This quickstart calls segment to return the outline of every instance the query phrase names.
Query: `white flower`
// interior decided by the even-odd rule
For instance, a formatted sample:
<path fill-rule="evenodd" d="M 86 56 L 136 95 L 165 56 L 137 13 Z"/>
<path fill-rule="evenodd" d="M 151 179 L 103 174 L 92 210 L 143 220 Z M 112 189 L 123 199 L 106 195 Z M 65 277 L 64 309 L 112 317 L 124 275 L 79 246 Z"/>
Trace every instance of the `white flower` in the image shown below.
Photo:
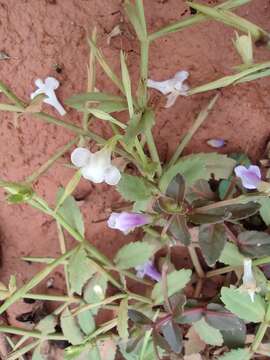
<path fill-rule="evenodd" d="M 163 81 L 160 82 L 149 79 L 147 83 L 147 87 L 153 88 L 159 91 L 165 95 L 169 95 L 167 97 L 167 102 L 165 106 L 167 108 L 173 106 L 178 96 L 183 95 L 181 96 L 186 96 L 189 89 L 188 85 L 183 82 L 189 77 L 189 73 L 186 71 L 178 71 L 173 78 Z"/>
<path fill-rule="evenodd" d="M 109 185 L 116 185 L 120 181 L 121 175 L 120 171 L 116 167 L 111 164 L 111 150 L 107 147 L 105 147 L 99 151 L 95 153 L 91 153 L 88 149 L 79 147 L 74 150 L 71 155 L 71 161 L 76 167 L 81 168 L 82 176 L 86 179 L 94 182 L 95 183 L 100 183 L 105 182 Z"/>
<path fill-rule="evenodd" d="M 31 99 L 33 99 L 37 96 L 41 94 L 45 94 L 47 97 L 42 101 L 54 107 L 60 114 L 62 116 L 66 114 L 66 111 L 58 100 L 55 94 L 55 90 L 59 87 L 59 83 L 58 80 L 52 77 L 47 77 L 44 82 L 40 79 L 35 80 L 35 83 L 38 88 L 38 89 L 30 95 Z"/>
<path fill-rule="evenodd" d="M 254 302 L 255 298 L 255 293 L 260 291 L 261 290 L 257 287 L 256 280 L 253 274 L 252 267 L 252 260 L 249 258 L 245 258 L 243 262 L 244 269 L 243 278 L 243 284 L 240 288 L 241 291 L 244 291 L 248 293 L 250 297 L 252 302 Z"/>

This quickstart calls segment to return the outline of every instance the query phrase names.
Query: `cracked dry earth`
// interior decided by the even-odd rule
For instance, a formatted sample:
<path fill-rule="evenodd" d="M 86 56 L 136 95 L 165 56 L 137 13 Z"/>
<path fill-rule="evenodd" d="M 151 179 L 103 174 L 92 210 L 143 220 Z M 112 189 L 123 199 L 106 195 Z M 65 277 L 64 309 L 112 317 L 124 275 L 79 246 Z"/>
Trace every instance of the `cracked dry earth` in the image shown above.
<path fill-rule="evenodd" d="M 135 37 L 123 14 L 120 0 L 0 0 L 0 50 L 8 54 L 10 59 L 0 61 L 0 79 L 9 85 L 22 99 L 27 100 L 34 89 L 34 80 L 39 77 L 54 76 L 62 83 L 58 93 L 61 101 L 75 93 L 85 91 L 87 79 L 87 65 L 89 52 L 86 38 L 95 24 L 98 29 L 98 43 L 111 65 L 119 71 L 119 49 L 127 51 L 129 69 L 134 79 L 138 74 L 139 51 Z M 206 145 L 206 139 L 220 137 L 228 141 L 222 152 L 245 151 L 256 161 L 260 158 L 269 136 L 270 122 L 269 92 L 270 78 L 223 89 L 217 104 L 209 117 L 186 149 L 187 153 L 213 150 Z M 197 86 L 231 73 L 231 67 L 238 64 L 240 60 L 232 44 L 233 30 L 217 23 L 208 22 L 158 40 L 150 48 L 150 77 L 157 80 L 167 79 L 180 70 L 187 70 L 191 73 L 189 81 L 191 86 Z M 56 256 L 60 254 L 55 223 L 40 213 L 24 205 L 8 205 L 4 200 L 4 193 L 1 192 L 0 223 L 1 267 L 0 275 L 1 281 L 7 282 L 10 274 L 16 274 L 18 284 L 22 285 L 39 270 L 41 266 L 20 261 L 21 256 Z M 48 159 L 55 151 L 69 141 L 73 135 L 67 130 L 46 124 L 29 116 L 19 118 L 17 127 L 11 114 L 0 113 L 0 177 L 9 180 L 22 180 Z M 126 237 L 115 231 L 108 229 L 104 220 L 110 211 L 111 204 L 122 201 L 113 187 L 92 184 L 83 180 L 74 195 L 81 200 L 81 208 L 85 219 L 87 239 L 111 258 L 120 246 L 131 240 L 134 235 Z M 164 109 L 165 99 L 157 93 L 151 92 L 157 112 L 157 121 L 154 132 L 163 162 L 173 153 L 179 139 L 190 126 L 197 113 L 213 96 L 213 92 L 185 98 L 181 97 L 171 109 Z M 172 22 L 190 16 L 190 11 L 183 0 L 145 0 L 145 9 L 150 32 Z M 57 188 L 66 184 L 74 171 L 64 165 L 70 161 L 67 153 L 49 172 L 37 181 L 35 190 L 53 204 Z M 249 4 L 238 9 L 237 13 L 256 23 L 269 31 L 270 7 L 269 0 L 254 0 Z M 56 271 L 51 280 L 53 288 L 47 289 L 46 281 L 35 290 L 55 294 L 63 294 L 64 280 L 61 271 Z M 98 67 L 97 89 L 108 92 L 117 91 Z M 269 51 L 258 47 L 255 51 L 256 62 L 269 60 Z M 64 120 L 80 125 L 80 117 L 70 109 Z M 95 123 L 93 129 L 105 137 L 110 135 L 103 123 Z M 123 33 L 107 42 L 108 35 L 119 23 Z M 9 312 L 9 322 L 16 325 L 13 313 L 22 311 L 19 304 Z M 202 2 L 214 5 L 222 2 L 215 0 Z M 1 102 L 6 101 L 1 94 Z"/>

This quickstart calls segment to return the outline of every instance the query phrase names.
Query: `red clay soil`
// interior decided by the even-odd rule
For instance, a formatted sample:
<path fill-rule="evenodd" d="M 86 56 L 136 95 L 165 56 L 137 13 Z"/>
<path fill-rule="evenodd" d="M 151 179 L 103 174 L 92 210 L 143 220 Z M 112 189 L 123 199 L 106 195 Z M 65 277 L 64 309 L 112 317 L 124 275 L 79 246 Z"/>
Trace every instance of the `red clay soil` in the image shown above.
<path fill-rule="evenodd" d="M 60 80 L 59 98 L 63 100 L 76 93 L 85 91 L 87 79 L 88 48 L 86 38 L 90 30 L 97 24 L 99 37 L 98 42 L 109 61 L 115 69 L 119 70 L 119 49 L 123 48 L 127 52 L 130 72 L 134 77 L 138 74 L 139 53 L 134 35 L 123 14 L 121 0 L 0 0 L 0 50 L 5 52 L 12 58 L 0 61 L 0 79 L 7 83 L 22 99 L 29 100 L 30 93 L 34 90 L 34 80 L 39 77 L 53 76 Z M 270 79 L 263 79 L 258 81 L 224 89 L 213 112 L 186 149 L 187 153 L 213 150 L 206 145 L 206 139 L 220 137 L 229 142 L 223 152 L 247 151 L 253 160 L 258 160 L 269 136 L 270 122 L 269 93 Z M 150 58 L 150 77 L 157 80 L 167 79 L 180 70 L 189 70 L 191 87 L 217 79 L 231 72 L 231 67 L 241 62 L 231 42 L 235 32 L 219 23 L 208 22 L 156 41 L 151 47 Z M 55 256 L 60 254 L 55 223 L 42 214 L 24 205 L 7 205 L 1 192 L 0 223 L 0 243 L 2 249 L 0 279 L 6 283 L 11 274 L 16 274 L 19 285 L 23 284 L 42 267 L 20 261 L 20 256 Z M 22 180 L 48 159 L 55 151 L 70 140 L 73 135 L 67 130 L 43 123 L 29 116 L 20 118 L 16 128 L 11 114 L 0 113 L 0 177 L 9 180 Z M 82 181 L 75 195 L 85 198 L 81 206 L 85 219 L 87 239 L 111 258 L 119 247 L 132 239 L 106 227 L 106 222 L 99 222 L 109 214 L 111 204 L 119 201 L 120 197 L 112 187 Z M 166 160 L 173 152 L 180 138 L 190 126 L 196 114 L 213 96 L 213 92 L 185 98 L 181 97 L 171 109 L 163 109 L 165 99 L 154 92 L 157 109 L 157 122 L 154 132 L 162 158 Z M 145 0 L 146 14 L 150 32 L 169 23 L 190 16 L 190 11 L 183 0 Z M 37 192 L 53 204 L 58 186 L 64 186 L 75 172 L 64 165 L 70 161 L 68 154 L 35 184 Z M 243 7 L 236 12 L 270 31 L 270 0 L 253 0 L 250 4 Z M 99 68 L 97 86 L 100 91 L 117 92 Z M 61 293 L 64 281 L 61 272 L 54 273 L 54 288 L 51 293 Z M 108 33 L 120 22 L 123 30 L 122 35 L 112 39 L 109 46 L 107 40 Z M 258 47 L 255 52 L 257 62 L 269 60 L 270 51 Z M 70 110 L 64 119 L 75 124 L 80 124 L 80 117 Z M 93 128 L 106 137 L 110 135 L 103 124 L 99 123 Z M 202 3 L 214 5 L 222 2 L 201 0 Z M 61 65 L 62 73 L 55 71 L 55 64 Z M 45 283 L 37 290 L 45 291 Z M 1 103 L 6 100 L 1 96 Z"/>

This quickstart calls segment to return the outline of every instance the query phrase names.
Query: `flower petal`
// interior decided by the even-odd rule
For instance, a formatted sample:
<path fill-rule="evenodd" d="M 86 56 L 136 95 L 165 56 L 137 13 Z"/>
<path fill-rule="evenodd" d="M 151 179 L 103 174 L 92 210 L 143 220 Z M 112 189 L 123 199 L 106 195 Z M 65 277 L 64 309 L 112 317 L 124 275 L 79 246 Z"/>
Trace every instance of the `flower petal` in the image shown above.
<path fill-rule="evenodd" d="M 165 95 L 166 95 L 173 91 L 175 81 L 172 79 L 167 80 L 163 81 L 156 81 L 149 79 L 147 82 L 147 86 L 151 88 L 153 88 L 159 91 Z"/>
<path fill-rule="evenodd" d="M 236 175 L 241 179 L 243 187 L 250 190 L 255 189 L 256 189 L 259 184 L 261 180 L 261 174 L 260 169 L 256 166 L 252 165 L 247 168 L 241 165 L 237 166 L 234 170 Z"/>
<path fill-rule="evenodd" d="M 47 89 L 51 89 L 54 90 L 58 88 L 59 86 L 59 81 L 53 77 L 47 77 L 45 80 L 45 85 Z"/>
<path fill-rule="evenodd" d="M 102 183 L 104 180 L 104 169 L 99 167 L 95 168 L 91 162 L 89 165 L 88 165 L 83 167 L 82 170 L 82 176 L 86 179 L 91 181 L 95 183 Z"/>
<path fill-rule="evenodd" d="M 86 148 L 78 147 L 79 148 L 74 149 L 71 154 L 71 160 L 72 164 L 79 168 L 85 167 L 90 161 L 92 153 L 87 149 Z"/>
<path fill-rule="evenodd" d="M 216 139 L 209 139 L 207 142 L 208 145 L 214 148 L 220 148 L 224 146 L 225 146 L 225 140 L 223 139 L 218 138 Z"/>
<path fill-rule="evenodd" d="M 176 91 L 174 91 L 170 93 L 167 97 L 167 102 L 165 106 L 165 108 L 167 108 L 172 107 L 175 103 L 177 99 L 180 94 Z"/>
<path fill-rule="evenodd" d="M 185 71 L 180 71 L 176 73 L 174 77 L 174 79 L 179 80 L 177 81 L 184 82 L 189 76 L 189 72 Z"/>
<path fill-rule="evenodd" d="M 106 169 L 104 174 L 105 182 L 109 185 L 117 185 L 119 182 L 121 178 L 121 174 L 118 168 L 114 166 L 111 166 Z"/>

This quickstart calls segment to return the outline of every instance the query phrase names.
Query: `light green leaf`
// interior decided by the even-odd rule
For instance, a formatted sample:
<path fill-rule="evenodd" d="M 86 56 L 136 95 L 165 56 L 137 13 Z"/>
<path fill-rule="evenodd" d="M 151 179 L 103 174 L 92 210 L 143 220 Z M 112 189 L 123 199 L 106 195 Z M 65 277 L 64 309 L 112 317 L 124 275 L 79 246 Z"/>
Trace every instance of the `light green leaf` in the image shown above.
<path fill-rule="evenodd" d="M 113 117 L 109 114 L 106 112 L 99 109 L 93 108 L 89 109 L 88 110 L 89 114 L 90 113 L 97 118 L 106 121 L 108 121 L 118 126 L 123 129 L 127 128 L 126 127 L 126 125 L 121 122 Z"/>
<path fill-rule="evenodd" d="M 89 92 L 87 93 L 83 93 L 75 95 L 74 95 L 66 100 L 65 101 L 66 104 L 72 107 L 78 108 L 79 105 L 83 110 L 86 102 L 100 103 L 107 102 L 116 102 L 120 103 L 125 101 L 124 97 L 118 96 L 111 94 L 99 92 Z"/>
<path fill-rule="evenodd" d="M 43 333 L 44 335 L 53 333 L 55 332 L 55 328 L 57 324 L 57 318 L 53 315 L 48 315 L 39 322 L 35 328 L 36 329 Z"/>
<path fill-rule="evenodd" d="M 260 212 L 260 214 L 263 220 L 268 227 L 270 224 L 270 198 L 263 198 L 259 201 L 261 205 Z"/>
<path fill-rule="evenodd" d="M 91 268 L 91 263 L 87 256 L 87 253 L 83 246 L 80 246 L 70 259 L 68 263 L 67 269 L 68 269 L 70 283 L 71 291 L 76 293 L 80 295 L 82 294 L 82 288 L 86 283 L 93 275 L 96 271 L 92 266 Z"/>
<path fill-rule="evenodd" d="M 90 310 L 85 310 L 87 311 L 80 312 L 77 317 L 79 325 L 84 334 L 89 335 L 96 329 L 95 320 Z"/>
<path fill-rule="evenodd" d="M 122 77 L 122 81 L 125 92 L 126 97 L 128 105 L 129 112 L 129 116 L 132 117 L 134 112 L 133 105 L 132 95 L 131 88 L 131 83 L 128 69 L 126 64 L 125 57 L 125 56 L 122 50 L 120 53 L 120 58 Z"/>
<path fill-rule="evenodd" d="M 140 112 L 135 113 L 128 123 L 128 124 L 124 138 L 125 143 L 129 146 L 133 145 L 135 140 L 136 136 L 143 133 L 144 134 L 148 131 L 150 131 L 153 126 L 155 122 L 154 112 L 150 110 L 146 110 L 142 115 Z"/>
<path fill-rule="evenodd" d="M 72 345 L 77 345 L 83 342 L 84 337 L 75 319 L 71 314 L 68 308 L 67 308 L 62 312 L 60 320 L 61 322 L 61 327 L 64 335 Z"/>
<path fill-rule="evenodd" d="M 73 192 L 79 183 L 81 178 L 81 172 L 79 169 L 73 176 L 65 188 L 63 193 L 57 202 L 55 210 L 55 212 L 57 212 L 59 208 L 64 202 Z"/>
<path fill-rule="evenodd" d="M 211 174 L 213 174 L 217 180 L 222 179 L 229 177 L 236 163 L 233 159 L 229 158 L 225 155 L 220 154 L 216 153 L 209 153 L 207 154 L 201 153 L 199 154 L 194 154 L 183 157 L 174 165 L 164 172 L 160 180 L 159 186 L 162 192 L 165 192 L 169 184 L 175 176 L 179 173 L 185 178 L 186 182 L 189 186 L 193 184 L 197 181 L 201 179 L 209 180 L 211 178 Z"/>
<path fill-rule="evenodd" d="M 153 189 L 152 186 L 139 177 L 125 174 L 123 174 L 120 181 L 117 186 L 117 189 L 124 199 L 130 201 L 139 201 L 144 200 L 150 197 Z"/>
<path fill-rule="evenodd" d="M 223 287 L 221 290 L 221 299 L 225 305 L 226 309 L 230 311 L 238 316 L 242 319 L 248 322 L 262 322 L 264 318 L 265 314 L 265 309 L 266 307 L 265 302 L 260 295 L 256 294 L 254 302 L 253 303 L 251 299 L 247 292 L 240 291 L 239 289 L 233 288 L 229 288 Z"/>
<path fill-rule="evenodd" d="M 137 8 L 129 1 L 131 0 L 126 0 L 125 3 L 125 10 L 129 20 L 132 24 L 139 40 L 143 41 L 146 37 L 146 30 L 144 25 L 141 21 L 140 15 Z"/>
<path fill-rule="evenodd" d="M 62 216 L 65 220 L 72 228 L 76 229 L 79 234 L 83 237 L 84 235 L 84 224 L 82 215 L 78 206 L 75 200 L 72 196 L 68 196 L 58 210 L 57 213 Z M 59 189 L 59 190 L 57 194 L 57 201 L 61 198 L 64 192 L 63 188 Z"/>
<path fill-rule="evenodd" d="M 195 330 L 201 339 L 207 344 L 215 346 L 221 346 L 223 343 L 223 338 L 221 332 L 208 324 L 205 320 L 204 318 L 203 318 L 193 324 Z"/>
<path fill-rule="evenodd" d="M 219 261 L 227 265 L 234 266 L 241 266 L 243 265 L 243 261 L 245 257 L 240 253 L 236 245 L 232 243 L 228 242 L 227 241 L 219 259 Z"/>
<path fill-rule="evenodd" d="M 117 326 L 117 330 L 120 337 L 120 338 L 125 340 L 128 339 L 129 335 L 128 330 L 128 301 L 127 299 L 123 299 L 120 303 L 119 309 L 118 311 Z"/>
<path fill-rule="evenodd" d="M 251 355 L 247 349 L 234 349 L 236 350 L 231 350 L 231 351 L 219 357 L 218 360 L 249 360 L 251 359 Z"/>
<path fill-rule="evenodd" d="M 156 247 L 155 245 L 144 242 L 136 241 L 138 242 L 131 243 L 123 246 L 117 253 L 115 257 L 115 262 L 118 268 L 121 269 L 126 269 L 138 266 L 138 265 L 142 265 L 154 254 Z"/>
<path fill-rule="evenodd" d="M 98 273 L 97 273 L 89 280 L 84 289 L 83 296 L 84 300 L 89 304 L 96 303 L 103 301 L 105 298 L 107 287 L 107 279 L 102 274 Z M 96 315 L 99 309 L 100 308 L 95 308 L 91 310 L 92 314 Z"/>
<path fill-rule="evenodd" d="M 182 270 L 176 270 L 168 274 L 167 278 L 168 296 L 169 297 L 176 293 L 177 292 L 183 289 L 190 280 L 191 279 L 192 271 L 190 270 L 180 269 Z M 153 300 L 155 305 L 157 305 L 163 302 L 164 300 L 163 291 L 161 281 L 154 286 L 151 296 Z"/>

